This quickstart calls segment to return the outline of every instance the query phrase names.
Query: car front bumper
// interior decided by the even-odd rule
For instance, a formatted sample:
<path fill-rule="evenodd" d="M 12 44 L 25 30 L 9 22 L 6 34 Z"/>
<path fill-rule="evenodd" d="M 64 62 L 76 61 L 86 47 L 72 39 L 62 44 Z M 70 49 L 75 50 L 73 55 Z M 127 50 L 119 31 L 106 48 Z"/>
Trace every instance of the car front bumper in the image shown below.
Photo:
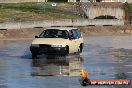
<path fill-rule="evenodd" d="M 31 53 L 40 54 L 66 54 L 66 48 L 64 47 L 44 47 L 46 48 L 40 47 L 36 47 L 30 46 L 30 49 Z"/>

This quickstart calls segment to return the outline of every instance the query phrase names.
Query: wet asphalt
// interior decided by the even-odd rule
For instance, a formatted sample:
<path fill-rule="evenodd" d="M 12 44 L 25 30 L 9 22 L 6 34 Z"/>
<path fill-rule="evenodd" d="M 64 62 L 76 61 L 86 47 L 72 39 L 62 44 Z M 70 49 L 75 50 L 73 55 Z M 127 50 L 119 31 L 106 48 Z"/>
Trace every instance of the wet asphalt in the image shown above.
<path fill-rule="evenodd" d="M 91 79 L 127 79 L 132 80 L 132 36 L 88 36 L 90 37 L 85 37 L 84 40 L 85 45 L 83 51 L 84 52 L 79 55 L 71 55 L 64 57 L 40 55 L 39 54 L 38 58 L 34 59 L 31 58 L 31 54 L 29 50 L 29 47 L 32 41 L 31 39 L 21 40 L 0 40 L 0 88 L 83 88 L 80 84 L 78 80 L 80 78 L 81 72 L 81 68 L 84 67 L 86 71 L 88 71 L 90 80 Z M 125 86 L 121 85 L 119 86 L 85 86 L 88 88 L 132 88 L 132 85 Z"/>

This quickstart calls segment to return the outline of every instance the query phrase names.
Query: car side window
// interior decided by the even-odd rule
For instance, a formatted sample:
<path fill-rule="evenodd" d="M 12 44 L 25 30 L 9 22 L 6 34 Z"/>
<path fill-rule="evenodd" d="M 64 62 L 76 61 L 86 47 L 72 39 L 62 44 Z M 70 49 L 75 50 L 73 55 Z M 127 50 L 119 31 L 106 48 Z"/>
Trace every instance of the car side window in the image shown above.
<path fill-rule="evenodd" d="M 78 37 L 77 33 L 75 29 L 72 30 L 74 38 L 77 39 Z"/>
<path fill-rule="evenodd" d="M 77 34 L 77 37 L 80 38 L 81 36 L 80 30 L 79 29 L 75 29 Z"/>
<path fill-rule="evenodd" d="M 81 36 L 80 30 L 78 29 L 73 29 L 73 32 L 76 39 L 80 38 Z"/>
<path fill-rule="evenodd" d="M 74 30 L 70 30 L 69 33 L 71 39 L 77 39 L 77 35 L 75 31 Z"/>
<path fill-rule="evenodd" d="M 71 30 L 70 31 L 70 37 L 72 37 L 72 39 L 77 39 L 81 37 L 81 34 L 79 29 L 73 29 Z"/>

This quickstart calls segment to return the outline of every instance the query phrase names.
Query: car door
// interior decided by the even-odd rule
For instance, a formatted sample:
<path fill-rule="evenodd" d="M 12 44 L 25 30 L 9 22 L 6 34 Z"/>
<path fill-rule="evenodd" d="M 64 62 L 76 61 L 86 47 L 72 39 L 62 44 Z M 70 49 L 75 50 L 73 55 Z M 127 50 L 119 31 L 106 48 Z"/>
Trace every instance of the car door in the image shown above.
<path fill-rule="evenodd" d="M 79 48 L 80 44 L 84 43 L 83 42 L 83 39 L 81 35 L 80 29 L 75 29 L 75 30 L 77 34 L 77 45 Z"/>
<path fill-rule="evenodd" d="M 69 31 L 70 37 L 71 37 L 69 41 L 70 41 L 69 46 L 69 52 L 72 53 L 77 52 L 78 51 L 77 40 L 77 34 L 75 30 L 73 29 Z"/>

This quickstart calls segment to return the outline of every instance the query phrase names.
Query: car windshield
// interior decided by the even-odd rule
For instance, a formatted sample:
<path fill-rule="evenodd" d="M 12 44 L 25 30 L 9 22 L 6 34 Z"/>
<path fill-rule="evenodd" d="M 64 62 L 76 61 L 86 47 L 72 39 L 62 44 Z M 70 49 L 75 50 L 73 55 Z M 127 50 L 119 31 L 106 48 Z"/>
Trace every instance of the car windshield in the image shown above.
<path fill-rule="evenodd" d="M 42 38 L 63 38 L 68 39 L 68 31 L 66 30 L 52 29 L 49 29 L 45 30 L 41 33 L 39 37 Z"/>

